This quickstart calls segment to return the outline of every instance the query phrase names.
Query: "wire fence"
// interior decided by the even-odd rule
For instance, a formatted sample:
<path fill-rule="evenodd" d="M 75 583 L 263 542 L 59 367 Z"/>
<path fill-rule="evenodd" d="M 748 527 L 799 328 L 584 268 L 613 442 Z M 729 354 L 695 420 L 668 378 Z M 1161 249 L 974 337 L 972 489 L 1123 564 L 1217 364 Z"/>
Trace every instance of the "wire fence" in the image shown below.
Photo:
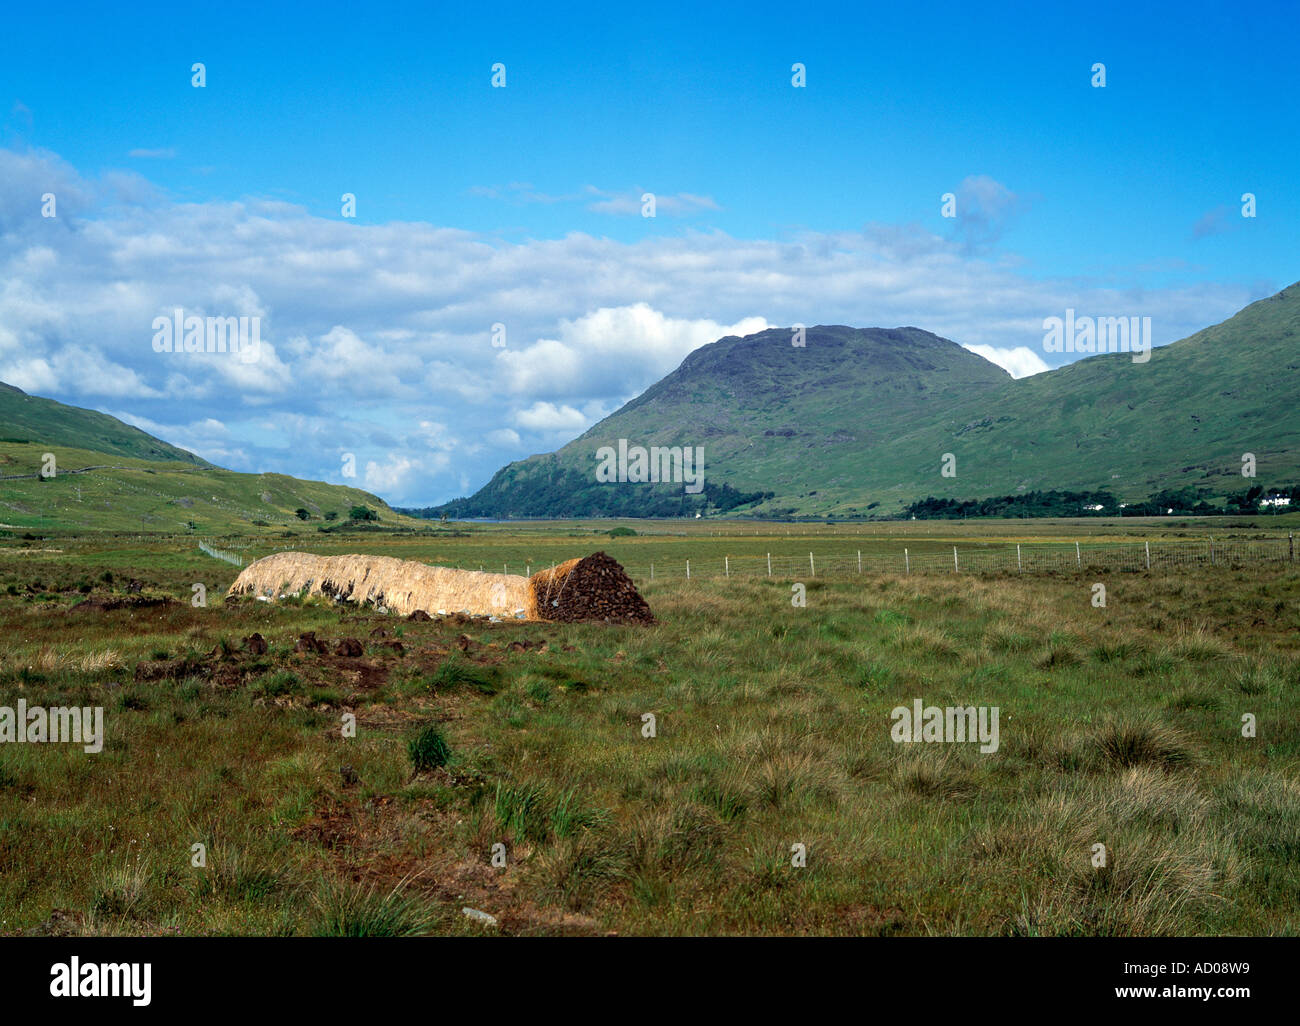
<path fill-rule="evenodd" d="M 790 579 L 848 576 L 869 573 L 905 574 L 920 573 L 1002 574 L 1014 573 L 1174 571 L 1207 567 L 1237 568 L 1296 561 L 1294 537 L 1217 541 L 1109 543 L 1046 543 L 913 549 L 907 546 L 895 551 L 871 550 L 839 555 L 809 553 L 805 556 L 773 555 L 727 557 L 669 563 L 657 562 L 641 567 L 624 566 L 631 577 L 644 581 L 730 577 L 768 577 Z"/>
<path fill-rule="evenodd" d="M 229 551 L 218 549 L 201 540 L 198 545 L 199 549 L 211 557 L 242 567 L 245 564 L 243 558 L 235 553 Z"/>
<path fill-rule="evenodd" d="M 790 580 L 870 574 L 956 573 L 963 574 L 1018 574 L 1068 572 L 1168 572 L 1212 567 L 1235 568 L 1296 562 L 1294 535 L 1282 537 L 1242 539 L 1234 538 L 1185 541 L 997 543 L 859 550 L 841 554 L 808 553 L 803 555 L 773 554 L 697 558 L 624 565 L 626 572 L 639 582 L 700 579 L 769 577 Z M 501 573 L 528 575 L 553 564 L 543 561 L 499 564 Z M 209 556 L 243 567 L 246 558 L 201 541 L 198 547 Z M 477 561 L 454 563 L 458 567 L 496 572 L 497 566 Z M 310 550 L 310 546 L 298 545 L 296 551 Z M 281 545 L 270 552 L 289 550 Z"/>

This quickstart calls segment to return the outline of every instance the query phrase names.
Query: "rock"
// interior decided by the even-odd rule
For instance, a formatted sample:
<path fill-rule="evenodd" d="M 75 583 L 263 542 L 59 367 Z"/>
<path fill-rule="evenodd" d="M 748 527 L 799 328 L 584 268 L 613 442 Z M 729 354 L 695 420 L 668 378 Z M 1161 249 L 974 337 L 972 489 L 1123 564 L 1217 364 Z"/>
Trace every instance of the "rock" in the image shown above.
<path fill-rule="evenodd" d="M 369 637 L 376 639 L 380 639 L 387 638 L 389 635 L 387 630 L 382 627 L 377 627 L 369 632 Z"/>
<path fill-rule="evenodd" d="M 498 920 L 493 916 L 485 912 L 467 907 L 463 907 L 462 912 L 466 917 L 487 926 L 494 927 L 498 926 Z"/>
<path fill-rule="evenodd" d="M 42 923 L 23 931 L 21 935 L 28 937 L 72 937 L 84 933 L 84 914 L 72 910 L 52 909 L 49 918 Z"/>
<path fill-rule="evenodd" d="M 424 610 L 420 609 L 416 609 L 406 618 L 410 621 L 421 622 L 427 622 L 432 620 L 432 617 Z"/>
<path fill-rule="evenodd" d="M 344 638 L 339 641 L 335 648 L 334 653 L 337 656 L 350 657 L 360 657 L 365 653 L 362 644 L 358 639 L 352 638 Z"/>
<path fill-rule="evenodd" d="M 243 639 L 243 644 L 244 650 L 254 655 L 265 655 L 268 650 L 268 644 L 260 633 L 256 632 Z"/>

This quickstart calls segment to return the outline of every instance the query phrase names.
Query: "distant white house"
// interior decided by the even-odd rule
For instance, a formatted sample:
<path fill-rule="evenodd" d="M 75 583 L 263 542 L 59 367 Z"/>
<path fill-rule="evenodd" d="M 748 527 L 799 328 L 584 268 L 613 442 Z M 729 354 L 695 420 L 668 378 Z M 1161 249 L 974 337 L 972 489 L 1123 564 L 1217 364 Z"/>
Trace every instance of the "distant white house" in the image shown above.
<path fill-rule="evenodd" d="M 1285 507 L 1291 505 L 1291 500 L 1289 496 L 1270 496 L 1261 500 L 1260 505 L 1262 506 Z"/>
<path fill-rule="evenodd" d="M 1095 504 L 1093 505 L 1086 505 L 1083 509 L 1090 511 L 1101 511 L 1105 507 L 1101 504 Z"/>

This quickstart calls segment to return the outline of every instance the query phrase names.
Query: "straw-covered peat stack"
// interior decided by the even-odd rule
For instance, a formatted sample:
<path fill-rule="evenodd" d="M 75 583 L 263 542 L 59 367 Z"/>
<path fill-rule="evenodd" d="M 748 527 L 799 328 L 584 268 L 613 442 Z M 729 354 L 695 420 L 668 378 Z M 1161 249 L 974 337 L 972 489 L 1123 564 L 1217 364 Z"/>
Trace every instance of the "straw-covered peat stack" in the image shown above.
<path fill-rule="evenodd" d="M 381 606 L 398 614 L 463 612 L 475 615 L 566 622 L 654 623 L 653 614 L 620 564 L 602 552 L 580 559 L 574 559 L 527 577 L 428 566 L 421 563 L 380 556 L 356 555 L 323 556 L 282 551 L 246 566 L 228 591 L 228 596 L 252 595 L 275 599 L 283 595 L 322 595 L 336 600 Z"/>

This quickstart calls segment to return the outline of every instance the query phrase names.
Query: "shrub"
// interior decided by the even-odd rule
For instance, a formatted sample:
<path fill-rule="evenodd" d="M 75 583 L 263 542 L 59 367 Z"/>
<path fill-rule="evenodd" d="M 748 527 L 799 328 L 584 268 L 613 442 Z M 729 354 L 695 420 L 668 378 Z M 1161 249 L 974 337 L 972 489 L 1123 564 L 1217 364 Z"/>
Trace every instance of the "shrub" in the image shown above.
<path fill-rule="evenodd" d="M 440 767 L 446 764 L 451 754 L 450 749 L 443 735 L 436 725 L 430 724 L 418 732 L 408 743 L 408 751 L 412 764 L 417 771 L 424 771 Z"/>
<path fill-rule="evenodd" d="M 298 690 L 300 683 L 298 676 L 293 672 L 285 670 L 263 675 L 254 684 L 252 690 L 255 695 L 268 698 L 284 695 Z"/>
<path fill-rule="evenodd" d="M 455 659 L 448 659 L 426 680 L 426 687 L 432 692 L 451 690 L 462 685 L 467 685 L 484 694 L 495 694 L 497 690 L 493 672 Z"/>

